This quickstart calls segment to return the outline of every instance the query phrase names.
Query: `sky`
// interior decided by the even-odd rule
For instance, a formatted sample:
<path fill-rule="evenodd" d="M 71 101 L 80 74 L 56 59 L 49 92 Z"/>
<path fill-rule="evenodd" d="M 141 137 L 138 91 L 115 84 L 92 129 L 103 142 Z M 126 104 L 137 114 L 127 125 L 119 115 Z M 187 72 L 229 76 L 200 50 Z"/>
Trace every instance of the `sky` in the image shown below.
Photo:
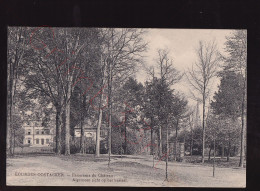
<path fill-rule="evenodd" d="M 173 64 L 179 71 L 183 72 L 188 70 L 197 59 L 195 52 L 196 47 L 197 47 L 200 40 L 210 42 L 214 40 L 216 42 L 219 52 L 225 55 L 224 49 L 225 45 L 224 44 L 226 40 L 226 36 L 230 36 L 233 30 L 213 29 L 147 29 L 147 33 L 143 39 L 148 42 L 148 49 L 145 54 L 144 61 L 144 66 L 156 66 L 155 60 L 157 57 L 157 50 L 167 48 L 170 52 L 170 56 L 173 60 Z M 184 76 L 180 83 L 176 84 L 173 88 L 181 94 L 185 95 L 188 100 L 190 105 L 196 105 L 196 102 L 192 100 L 189 92 L 191 88 Z M 138 71 L 136 75 L 137 80 L 143 83 L 149 78 L 142 66 Z M 211 97 L 217 89 L 217 85 L 219 84 L 219 79 L 214 79 L 212 87 L 212 93 Z"/>

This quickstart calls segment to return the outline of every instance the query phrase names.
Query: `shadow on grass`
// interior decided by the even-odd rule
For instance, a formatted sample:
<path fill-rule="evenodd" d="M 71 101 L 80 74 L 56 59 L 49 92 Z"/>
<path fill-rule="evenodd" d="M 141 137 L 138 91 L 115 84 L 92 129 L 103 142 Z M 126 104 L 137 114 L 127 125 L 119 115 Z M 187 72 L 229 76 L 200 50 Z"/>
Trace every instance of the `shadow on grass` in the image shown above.
<path fill-rule="evenodd" d="M 147 168 L 151 169 L 152 167 L 148 165 L 142 164 L 137 162 L 125 161 L 115 161 L 117 162 L 113 162 L 112 161 L 111 166 L 120 167 L 125 167 L 140 168 Z"/>
<path fill-rule="evenodd" d="M 216 167 L 225 168 L 240 168 L 238 167 L 239 163 L 239 157 L 230 157 L 228 162 L 226 157 L 222 158 L 220 157 L 216 157 L 215 159 L 215 163 Z M 212 166 L 214 162 L 214 160 L 211 156 L 211 158 L 209 161 L 207 157 L 205 161 L 204 160 L 204 164 L 200 163 L 202 162 L 201 156 L 185 156 L 185 163 L 200 164 L 204 166 Z M 244 164 L 244 168 L 246 168 L 246 164 Z"/>
<path fill-rule="evenodd" d="M 30 157 L 45 156 L 53 156 L 56 154 L 54 153 L 38 153 L 32 152 L 30 153 L 18 153 L 11 156 L 7 156 L 7 159 L 11 159 L 22 158 Z"/>
<path fill-rule="evenodd" d="M 102 155 L 98 157 L 94 157 L 96 156 L 92 154 L 81 154 L 77 153 L 79 154 L 67 155 L 61 155 L 58 157 L 62 160 L 67 161 L 80 161 L 97 162 L 101 162 L 108 161 L 108 160 L 107 156 L 102 156 Z"/>

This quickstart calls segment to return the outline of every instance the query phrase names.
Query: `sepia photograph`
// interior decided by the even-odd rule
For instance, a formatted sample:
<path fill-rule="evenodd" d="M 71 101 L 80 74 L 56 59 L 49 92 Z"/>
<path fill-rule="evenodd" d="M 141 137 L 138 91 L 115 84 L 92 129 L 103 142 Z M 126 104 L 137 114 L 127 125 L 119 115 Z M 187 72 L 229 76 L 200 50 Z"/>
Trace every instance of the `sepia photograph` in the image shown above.
<path fill-rule="evenodd" d="M 163 28 L 105 28 L 83 27 L 53 27 L 49 26 L 33 27 L 8 26 L 7 31 L 7 99 L 6 174 L 6 186 L 117 186 L 130 187 L 219 187 L 246 188 L 247 149 L 247 30 L 229 29 L 185 29 Z"/>

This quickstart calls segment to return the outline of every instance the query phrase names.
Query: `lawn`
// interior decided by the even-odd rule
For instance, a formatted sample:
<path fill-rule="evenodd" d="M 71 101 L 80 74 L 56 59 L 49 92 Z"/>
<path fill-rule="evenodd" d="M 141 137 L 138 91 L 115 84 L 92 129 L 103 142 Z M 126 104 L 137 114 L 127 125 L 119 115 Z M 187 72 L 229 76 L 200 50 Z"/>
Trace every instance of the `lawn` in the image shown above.
<path fill-rule="evenodd" d="M 216 157 L 215 160 L 215 164 L 217 167 L 221 167 L 234 168 L 238 167 L 239 163 L 239 156 L 235 156 L 237 157 L 231 157 L 229 158 L 229 162 L 227 162 L 227 158 L 226 157 L 220 158 L 222 157 Z M 185 156 L 185 162 L 188 163 L 197 164 L 201 163 L 201 156 L 196 156 L 197 155 L 193 156 Z M 207 155 L 205 161 L 204 165 L 208 166 L 212 166 L 213 164 L 213 157 L 209 158 L 211 159 L 209 161 Z M 246 167 L 246 160 L 243 162 L 245 162 L 244 167 Z"/>
<path fill-rule="evenodd" d="M 244 167 L 243 169 L 230 167 L 216 167 L 216 176 L 212 178 L 212 166 L 198 164 L 175 162 L 169 162 L 169 168 L 168 172 L 169 177 L 168 181 L 165 181 L 165 162 L 156 160 L 155 162 L 156 168 L 153 168 L 153 161 L 151 156 L 123 156 L 123 157 L 112 155 L 111 160 L 110 167 L 108 167 L 108 155 L 102 155 L 97 158 L 89 154 L 86 155 L 78 154 L 67 156 L 62 155 L 58 156 L 51 154 L 40 155 L 38 154 L 31 154 L 29 155 L 18 155 L 13 158 L 7 158 L 7 184 L 11 185 L 60 186 L 145 186 L 166 186 L 177 187 L 181 186 L 188 187 L 242 187 L 246 186 L 246 171 Z M 32 176 L 16 175 L 20 173 L 31 173 L 35 173 Z M 53 173 L 59 173 L 64 175 L 60 177 L 53 177 Z"/>

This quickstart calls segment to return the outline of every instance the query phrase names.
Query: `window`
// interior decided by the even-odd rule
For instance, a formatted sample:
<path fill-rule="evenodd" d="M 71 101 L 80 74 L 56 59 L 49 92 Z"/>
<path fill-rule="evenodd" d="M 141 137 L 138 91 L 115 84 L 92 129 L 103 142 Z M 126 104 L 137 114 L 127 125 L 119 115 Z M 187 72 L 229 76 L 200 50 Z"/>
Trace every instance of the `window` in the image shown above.
<path fill-rule="evenodd" d="M 41 139 L 41 144 L 44 145 L 44 139 Z"/>
<path fill-rule="evenodd" d="M 30 135 L 31 134 L 31 130 L 28 130 L 27 134 Z"/>
<path fill-rule="evenodd" d="M 28 144 L 31 144 L 31 139 L 28 139 Z"/>
<path fill-rule="evenodd" d="M 49 139 L 46 139 L 46 144 L 49 144 Z"/>
<path fill-rule="evenodd" d="M 44 134 L 44 131 L 42 129 L 42 134 Z"/>
<path fill-rule="evenodd" d="M 45 129 L 45 134 L 50 134 L 50 130 L 48 128 L 46 131 Z"/>
<path fill-rule="evenodd" d="M 39 130 L 36 130 L 36 134 L 39 134 Z"/>
<path fill-rule="evenodd" d="M 39 144 L 39 139 L 37 137 L 36 142 L 36 144 Z"/>
<path fill-rule="evenodd" d="M 105 130 L 101 130 L 100 135 L 102 136 L 106 136 L 106 131 Z"/>

